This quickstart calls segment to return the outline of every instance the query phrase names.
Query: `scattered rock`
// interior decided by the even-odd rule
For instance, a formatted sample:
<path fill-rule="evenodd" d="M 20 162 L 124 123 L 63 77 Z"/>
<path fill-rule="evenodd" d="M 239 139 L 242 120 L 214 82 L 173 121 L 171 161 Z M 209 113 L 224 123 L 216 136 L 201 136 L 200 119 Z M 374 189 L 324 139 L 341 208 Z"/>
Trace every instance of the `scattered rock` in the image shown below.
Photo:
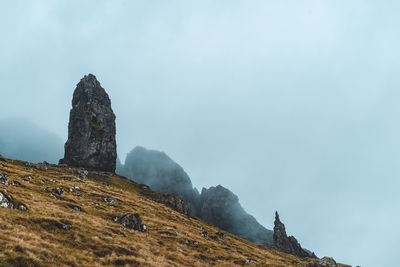
<path fill-rule="evenodd" d="M 61 180 L 75 182 L 75 179 L 71 177 L 61 177 Z"/>
<path fill-rule="evenodd" d="M 200 259 L 201 259 L 209 265 L 210 263 L 210 259 L 203 255 L 199 255 Z"/>
<path fill-rule="evenodd" d="M 143 232 L 147 232 L 147 227 L 143 224 L 139 214 L 126 214 L 128 215 L 124 215 L 120 220 L 120 223 L 125 227 L 131 229 Z"/>
<path fill-rule="evenodd" d="M 116 137 L 115 116 L 111 106 L 111 102 L 107 93 L 101 86 L 94 75 L 90 74 L 81 79 L 74 92 L 70 114 L 70 119 L 68 129 L 68 139 L 65 145 L 65 154 L 64 158 L 60 160 L 59 164 L 65 164 L 76 167 L 83 167 L 102 171 L 115 172 L 117 155 L 116 150 Z"/>
<path fill-rule="evenodd" d="M 190 241 L 187 239 L 183 239 L 182 242 L 183 243 L 187 245 L 190 245 Z"/>
<path fill-rule="evenodd" d="M 200 234 L 200 235 L 205 238 L 208 239 L 209 239 L 209 237 L 208 232 L 204 231 Z"/>
<path fill-rule="evenodd" d="M 22 186 L 20 185 L 22 184 L 17 181 L 11 180 L 10 183 L 12 186 L 18 187 Z"/>
<path fill-rule="evenodd" d="M 82 179 L 86 180 L 88 179 L 87 177 L 89 173 L 88 171 L 84 169 L 80 169 L 78 172 L 80 175 Z"/>
<path fill-rule="evenodd" d="M 79 197 L 84 198 L 84 195 L 79 193 L 76 193 L 75 196 Z"/>
<path fill-rule="evenodd" d="M 224 233 L 220 232 L 218 232 L 215 234 L 221 238 L 226 239 L 227 237 Z"/>
<path fill-rule="evenodd" d="M 0 174 L 0 184 L 6 185 L 10 184 L 9 183 L 8 175 L 1 173 Z"/>
<path fill-rule="evenodd" d="M 102 200 L 107 203 L 119 204 L 117 203 L 120 202 L 116 199 L 111 197 L 103 197 Z"/>
<path fill-rule="evenodd" d="M 52 189 L 52 193 L 57 194 L 61 196 L 63 196 L 65 191 L 61 188 L 59 187 L 53 187 Z"/>
<path fill-rule="evenodd" d="M 253 263 L 256 263 L 258 261 L 251 259 L 246 259 L 244 263 L 245 265 Z"/>
<path fill-rule="evenodd" d="M 303 249 L 297 241 L 295 237 L 291 236 L 287 236 L 284 224 L 280 221 L 278 212 L 276 212 L 275 215 L 274 229 L 273 240 L 274 241 L 273 246 L 276 249 L 280 251 L 300 257 L 311 257 L 310 253 Z"/>
<path fill-rule="evenodd" d="M 99 183 L 106 186 L 110 186 L 111 185 L 107 182 L 103 182 L 105 181 Z"/>
<path fill-rule="evenodd" d="M 177 246 L 177 250 L 183 253 L 184 251 L 182 248 L 178 247 Z"/>

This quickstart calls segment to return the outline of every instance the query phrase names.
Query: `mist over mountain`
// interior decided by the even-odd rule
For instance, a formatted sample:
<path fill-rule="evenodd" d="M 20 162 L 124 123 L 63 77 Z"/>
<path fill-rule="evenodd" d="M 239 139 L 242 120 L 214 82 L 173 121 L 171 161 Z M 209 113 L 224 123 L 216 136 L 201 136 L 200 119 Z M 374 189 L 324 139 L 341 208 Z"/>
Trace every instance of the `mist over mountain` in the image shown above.
<path fill-rule="evenodd" d="M 43 129 L 29 120 L 22 118 L 2 118 L 0 121 L 0 154 L 9 158 L 18 159 L 33 162 L 41 162 L 46 161 L 52 163 L 57 163 L 59 159 L 63 156 L 63 142 L 60 137 L 50 131 Z"/>
<path fill-rule="evenodd" d="M 163 152 L 153 150 L 149 150 L 143 147 L 137 146 L 128 154 L 124 165 L 117 161 L 117 172 L 139 183 L 147 184 L 153 189 L 165 193 L 172 193 L 181 196 L 184 200 L 190 211 L 190 213 L 224 230 L 242 237 L 256 243 L 268 246 L 272 246 L 272 231 L 267 229 L 257 222 L 255 218 L 247 213 L 239 203 L 239 198 L 232 192 L 228 189 L 220 185 L 208 189 L 203 188 L 201 194 L 193 186 L 189 176 L 180 165 L 173 161 L 168 155 Z"/>

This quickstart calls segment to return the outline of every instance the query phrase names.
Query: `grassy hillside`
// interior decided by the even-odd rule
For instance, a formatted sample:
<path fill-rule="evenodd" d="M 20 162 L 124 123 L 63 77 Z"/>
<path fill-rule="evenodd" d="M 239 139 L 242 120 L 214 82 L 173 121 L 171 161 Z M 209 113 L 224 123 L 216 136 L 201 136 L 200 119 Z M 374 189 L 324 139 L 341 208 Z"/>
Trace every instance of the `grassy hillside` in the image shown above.
<path fill-rule="evenodd" d="M 26 206 L 27 210 L 0 208 L 0 266 L 116 266 L 120 265 L 133 266 L 205 266 L 209 265 L 226 266 L 244 265 L 263 266 L 304 266 L 309 259 L 301 259 L 263 247 L 224 232 L 196 218 L 186 216 L 164 205 L 147 199 L 142 193 L 142 187 L 126 178 L 99 172 L 90 172 L 86 174 L 77 169 L 41 164 L 30 164 L 25 162 L 0 158 L 0 173 L 7 174 L 10 182 L 7 186 L 0 183 L 0 191 L 10 196 L 18 208 L 18 202 Z M 120 223 L 113 220 L 115 216 L 128 213 L 138 213 L 148 229 L 148 233 L 125 229 Z M 64 191 L 63 196 L 57 193 L 56 187 Z M 103 201 L 108 197 L 111 197 L 117 201 Z M 208 239 L 200 234 L 204 232 L 208 232 Z"/>

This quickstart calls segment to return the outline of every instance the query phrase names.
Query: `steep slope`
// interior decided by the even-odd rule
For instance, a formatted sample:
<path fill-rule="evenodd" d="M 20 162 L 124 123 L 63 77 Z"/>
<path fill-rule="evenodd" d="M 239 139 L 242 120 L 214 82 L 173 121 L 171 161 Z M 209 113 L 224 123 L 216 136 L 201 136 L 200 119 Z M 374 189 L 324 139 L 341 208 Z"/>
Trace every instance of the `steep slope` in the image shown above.
<path fill-rule="evenodd" d="M 208 189 L 202 188 L 201 196 L 193 186 L 190 178 L 181 166 L 175 162 L 163 152 L 153 150 L 149 150 L 138 146 L 129 153 L 123 166 L 121 165 L 118 169 L 121 174 L 137 182 L 148 185 L 153 189 L 161 192 L 177 194 L 183 198 L 189 209 L 192 214 L 224 230 L 256 243 L 267 246 L 272 246 L 273 242 L 273 232 L 267 229 L 257 222 L 257 220 L 246 212 L 239 203 L 239 199 L 234 193 L 220 185 Z"/>
<path fill-rule="evenodd" d="M 173 209 L 148 198 L 167 197 L 159 193 L 150 191 L 146 186 L 137 184 L 123 177 L 103 172 L 96 172 L 45 164 L 32 164 L 0 157 L 0 189 L 1 195 L 0 199 L 14 203 L 14 209 L 7 208 L 1 204 L 0 213 L 0 266 L 113 266 L 117 265 L 136 266 L 204 266 L 211 264 L 222 266 L 230 266 L 252 264 L 259 266 L 305 266 L 308 259 L 300 258 L 252 243 L 220 230 L 198 219 L 180 213 Z M 127 214 L 138 214 L 146 227 L 147 232 L 135 231 L 123 226 L 122 219 Z"/>

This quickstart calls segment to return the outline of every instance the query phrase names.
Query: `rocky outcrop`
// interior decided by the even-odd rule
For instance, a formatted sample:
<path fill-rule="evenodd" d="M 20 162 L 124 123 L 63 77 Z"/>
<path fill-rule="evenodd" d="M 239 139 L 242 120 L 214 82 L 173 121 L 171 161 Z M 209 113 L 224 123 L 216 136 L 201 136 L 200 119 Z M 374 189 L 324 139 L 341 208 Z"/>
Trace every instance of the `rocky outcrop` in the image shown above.
<path fill-rule="evenodd" d="M 307 267 L 336 267 L 337 265 L 336 261 L 332 258 L 328 257 L 323 257 L 323 258 L 316 262 L 308 262 L 306 266 Z"/>
<path fill-rule="evenodd" d="M 280 251 L 300 257 L 310 257 L 314 254 L 311 254 L 302 248 L 301 246 L 298 242 L 295 237 L 291 236 L 288 237 L 286 233 L 285 227 L 284 225 L 280 220 L 278 212 L 276 212 L 275 215 L 274 227 L 273 240 L 273 247 Z"/>
<path fill-rule="evenodd" d="M 145 184 L 151 187 L 151 189 L 164 193 L 177 195 L 182 197 L 191 214 L 198 216 L 198 206 L 199 194 L 197 190 L 193 188 L 191 181 L 185 170 L 163 152 L 147 149 L 139 146 L 136 147 L 128 154 L 124 165 L 119 168 L 121 174 L 141 184 Z"/>
<path fill-rule="evenodd" d="M 68 129 L 68 139 L 65 145 L 65 154 L 64 158 L 60 160 L 60 164 L 65 164 L 76 167 L 84 167 L 84 168 L 111 172 L 115 172 L 117 155 L 116 150 L 116 135 L 115 116 L 111 107 L 111 102 L 107 93 L 101 86 L 94 75 L 88 74 L 78 83 L 73 96 L 72 104 L 72 108 L 70 112 L 70 119 Z"/>
<path fill-rule="evenodd" d="M 267 246 L 272 246 L 272 231 L 265 228 L 260 224 L 257 221 L 254 217 L 246 213 L 240 204 L 238 197 L 229 190 L 220 185 L 207 189 L 203 188 L 200 197 L 200 211 L 202 219 L 226 231 L 237 235 L 253 242 Z"/>

